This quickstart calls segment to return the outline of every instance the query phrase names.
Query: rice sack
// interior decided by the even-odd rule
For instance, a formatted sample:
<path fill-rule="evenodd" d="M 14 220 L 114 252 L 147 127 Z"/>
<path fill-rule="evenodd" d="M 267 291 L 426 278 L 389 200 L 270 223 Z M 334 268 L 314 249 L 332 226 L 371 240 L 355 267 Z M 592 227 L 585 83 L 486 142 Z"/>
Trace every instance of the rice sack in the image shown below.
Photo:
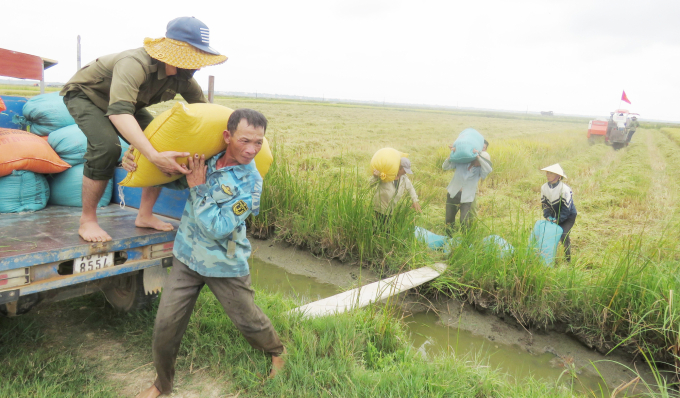
<path fill-rule="evenodd" d="M 378 170 L 380 173 L 380 179 L 384 182 L 390 182 L 395 180 L 400 167 L 400 162 L 402 157 L 408 157 L 408 154 L 404 153 L 392 148 L 382 148 L 375 153 L 371 160 L 370 165 L 373 170 Z"/>
<path fill-rule="evenodd" d="M 8 175 L 17 170 L 26 170 L 41 174 L 58 173 L 67 169 L 71 166 L 59 158 L 59 157 L 45 139 L 32 133 L 20 130 L 0 128 L 0 177 Z"/>
<path fill-rule="evenodd" d="M 456 150 L 451 152 L 450 157 L 450 161 L 453 163 L 469 163 L 475 160 L 477 154 L 472 150 L 476 150 L 481 154 L 484 143 L 484 138 L 478 131 L 472 128 L 467 128 L 460 133 L 453 145 Z"/>

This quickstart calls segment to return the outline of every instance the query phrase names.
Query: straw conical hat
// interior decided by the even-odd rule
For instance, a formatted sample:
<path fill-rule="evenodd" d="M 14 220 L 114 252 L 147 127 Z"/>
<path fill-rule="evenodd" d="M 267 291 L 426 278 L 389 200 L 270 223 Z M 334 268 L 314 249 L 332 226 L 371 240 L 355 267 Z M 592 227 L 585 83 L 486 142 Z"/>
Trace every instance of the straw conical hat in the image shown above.
<path fill-rule="evenodd" d="M 547 167 L 540 170 L 544 171 L 551 172 L 561 176 L 565 178 L 567 178 L 567 177 L 559 163 Z"/>

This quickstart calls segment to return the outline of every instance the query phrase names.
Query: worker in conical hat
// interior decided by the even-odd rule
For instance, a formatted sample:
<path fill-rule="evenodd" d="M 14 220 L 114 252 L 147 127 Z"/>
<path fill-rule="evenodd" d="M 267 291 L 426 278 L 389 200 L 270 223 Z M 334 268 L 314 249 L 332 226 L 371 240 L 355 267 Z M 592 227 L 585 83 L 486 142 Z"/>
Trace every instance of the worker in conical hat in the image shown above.
<path fill-rule="evenodd" d="M 571 250 L 570 232 L 575 222 L 577 211 L 573 201 L 573 193 L 571 188 L 562 181 L 567 177 L 562 167 L 558 164 L 554 164 L 540 170 L 547 172 L 546 173 L 547 182 L 541 187 L 541 201 L 544 217 L 551 222 L 556 223 L 564 230 L 560 240 L 564 247 L 566 260 L 570 263 L 571 257 Z"/>
<path fill-rule="evenodd" d="M 65 85 L 60 93 L 71 115 L 86 137 L 88 142 L 83 173 L 83 205 L 79 234 L 85 241 L 94 242 L 110 241 L 111 237 L 99 224 L 97 218 L 97 205 L 119 161 L 121 150 L 119 137 L 131 144 L 166 175 L 189 173 L 177 163 L 177 157 L 187 157 L 189 153 L 168 151 L 158 152 L 152 146 L 143 131 L 154 118 L 146 107 L 160 102 L 173 100 L 178 93 L 187 103 L 207 103 L 201 87 L 193 77 L 194 73 L 202 67 L 224 63 L 228 59 L 211 47 L 209 41 L 209 29 L 204 23 L 193 17 L 180 17 L 168 22 L 165 38 L 145 39 L 142 47 L 100 57 L 80 69 Z M 140 209 L 135 224 L 138 227 L 167 231 L 174 229 L 172 225 L 152 215 L 152 208 L 160 193 L 160 187 L 147 187 L 142 189 Z"/>

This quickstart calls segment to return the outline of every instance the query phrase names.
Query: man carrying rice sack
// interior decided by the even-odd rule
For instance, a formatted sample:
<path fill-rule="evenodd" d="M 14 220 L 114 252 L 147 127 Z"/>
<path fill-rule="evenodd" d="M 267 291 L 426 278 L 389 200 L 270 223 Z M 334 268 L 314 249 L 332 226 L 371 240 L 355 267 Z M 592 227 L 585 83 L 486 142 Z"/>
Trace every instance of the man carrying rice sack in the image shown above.
<path fill-rule="evenodd" d="M 380 224 L 385 225 L 388 221 L 394 209 L 406 192 L 408 192 L 412 201 L 412 208 L 418 212 L 422 211 L 419 203 L 417 194 L 407 174 L 412 174 L 410 160 L 404 156 L 400 160 L 400 164 L 398 172 L 394 181 L 384 182 L 380 180 L 380 171 L 374 169 L 373 175 L 369 181 L 370 186 L 375 185 L 376 189 L 373 202 L 374 204 L 374 210 Z"/>
<path fill-rule="evenodd" d="M 492 165 L 489 154 L 484 151 L 478 151 L 474 149 L 476 157 L 472 162 L 466 163 L 453 163 L 448 156 L 442 166 L 443 170 L 456 170 L 453 177 L 447 188 L 446 213 L 445 221 L 447 226 L 447 233 L 450 235 L 455 228 L 455 221 L 457 213 L 460 211 L 460 223 L 462 231 L 466 231 L 469 227 L 472 220 L 471 214 L 472 205 L 475 199 L 479 181 L 485 179 L 492 170 Z M 456 148 L 450 145 L 450 149 L 455 152 Z M 484 148 L 489 145 L 487 142 Z"/>
<path fill-rule="evenodd" d="M 111 236 L 98 225 L 96 210 L 97 204 L 114 173 L 121 151 L 118 135 L 131 144 L 163 172 L 168 175 L 190 173 L 176 162 L 177 157 L 187 157 L 189 153 L 168 151 L 159 153 L 152 146 L 143 131 L 154 118 L 145 108 L 157 103 L 174 99 L 178 93 L 189 103 L 206 103 L 207 101 L 193 75 L 200 68 L 225 62 L 227 57 L 220 54 L 209 46 L 209 31 L 206 25 L 194 18 L 181 17 L 173 20 L 167 26 L 166 37 L 158 39 L 145 38 L 143 47 L 100 57 L 82 68 L 69 80 L 60 93 L 70 113 L 87 138 L 88 142 L 83 174 L 83 207 L 79 231 L 80 236 L 86 241 L 99 242 L 111 240 Z M 162 189 L 157 187 L 143 188 L 140 207 L 135 226 L 170 231 L 173 227 L 152 215 L 152 208 Z"/>
<path fill-rule="evenodd" d="M 272 357 L 271 378 L 284 367 L 284 347 L 270 320 L 254 302 L 248 259 L 251 253 L 251 247 L 246 234 L 246 220 L 250 214 L 258 215 L 262 188 L 262 179 L 253 160 L 262 148 L 268 120 L 259 112 L 249 109 L 237 109 L 229 116 L 227 127 L 223 134 L 226 150 L 208 159 L 201 153 L 189 157 L 188 170 L 192 172 L 164 186 L 175 189 L 190 189 L 174 244 L 172 270 L 165 285 L 157 313 L 153 335 L 153 355 L 157 376 L 153 384 L 139 394 L 137 398 L 151 398 L 172 393 L 176 358 L 196 301 L 204 285 L 208 286 L 236 327 L 252 346 Z M 126 156 L 122 164 L 127 171 L 136 169 L 133 158 Z"/>

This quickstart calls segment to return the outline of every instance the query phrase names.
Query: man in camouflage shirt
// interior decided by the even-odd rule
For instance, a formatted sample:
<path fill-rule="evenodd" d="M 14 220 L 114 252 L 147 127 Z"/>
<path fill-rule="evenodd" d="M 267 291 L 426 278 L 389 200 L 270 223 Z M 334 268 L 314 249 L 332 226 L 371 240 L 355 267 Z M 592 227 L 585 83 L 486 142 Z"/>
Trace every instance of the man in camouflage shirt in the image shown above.
<path fill-rule="evenodd" d="M 260 113 L 249 109 L 238 109 L 230 116 L 224 136 L 227 147 L 225 151 L 205 161 L 204 156 L 197 154 L 189 158 L 189 174 L 167 187 L 183 189 L 188 187 L 190 192 L 175 240 L 173 266 L 161 298 L 154 328 L 153 349 L 157 378 L 153 385 L 139 394 L 137 398 L 148 398 L 171 393 L 175 371 L 174 366 L 182 338 L 201 289 L 207 284 L 234 324 L 252 346 L 272 356 L 271 378 L 285 365 L 281 356 L 285 350 L 269 319 L 254 302 L 248 260 L 251 253 L 251 246 L 246 236 L 246 218 L 251 214 L 258 214 L 263 181 L 253 160 L 262 146 L 268 120 Z M 135 168 L 128 164 L 125 168 Z"/>

